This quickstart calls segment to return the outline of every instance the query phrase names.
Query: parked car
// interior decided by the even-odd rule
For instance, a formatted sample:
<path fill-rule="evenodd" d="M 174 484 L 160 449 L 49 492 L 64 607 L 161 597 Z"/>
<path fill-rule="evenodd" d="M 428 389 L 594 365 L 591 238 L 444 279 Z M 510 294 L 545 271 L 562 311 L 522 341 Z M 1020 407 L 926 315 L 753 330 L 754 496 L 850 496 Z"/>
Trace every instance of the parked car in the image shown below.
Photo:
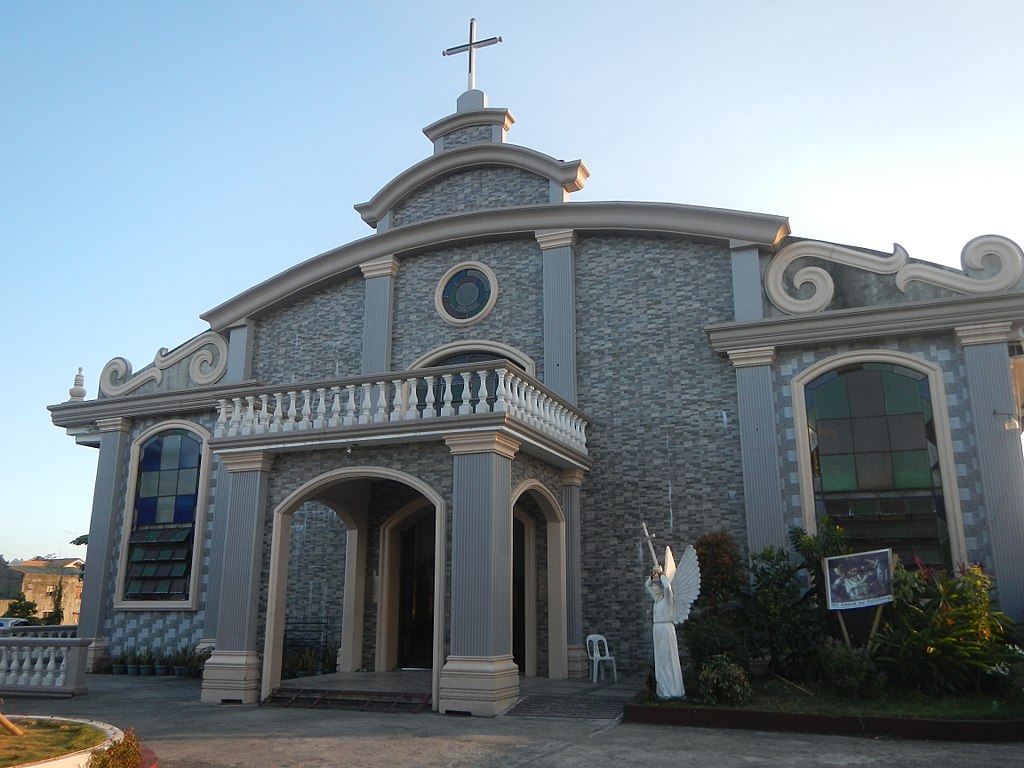
<path fill-rule="evenodd" d="M 20 618 L 0 617 L 0 629 L 9 628 L 22 625 L 28 625 L 29 621 L 24 618 Z"/>

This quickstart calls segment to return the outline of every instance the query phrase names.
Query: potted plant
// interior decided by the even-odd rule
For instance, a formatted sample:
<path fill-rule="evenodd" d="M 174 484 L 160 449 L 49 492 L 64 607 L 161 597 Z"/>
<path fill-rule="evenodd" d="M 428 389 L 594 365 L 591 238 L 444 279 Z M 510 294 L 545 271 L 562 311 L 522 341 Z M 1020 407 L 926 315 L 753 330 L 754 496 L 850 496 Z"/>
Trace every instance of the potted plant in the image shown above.
<path fill-rule="evenodd" d="M 154 670 L 156 675 L 161 676 L 166 676 L 172 673 L 171 659 L 168 653 L 154 653 Z"/>
<path fill-rule="evenodd" d="M 149 648 L 145 648 L 139 652 L 139 675 L 152 676 L 155 672 L 155 656 L 153 650 Z"/>
<path fill-rule="evenodd" d="M 110 658 L 111 666 L 111 674 L 120 675 L 126 674 L 126 664 L 122 655 L 115 655 Z"/>
<path fill-rule="evenodd" d="M 140 672 L 140 664 L 138 652 L 133 648 L 129 647 L 123 652 L 122 657 L 126 666 L 126 671 L 128 675 L 138 675 Z"/>
<path fill-rule="evenodd" d="M 182 646 L 171 653 L 171 663 L 174 675 L 178 677 L 184 677 L 188 675 L 189 661 L 192 654 L 192 649 L 186 646 Z"/>

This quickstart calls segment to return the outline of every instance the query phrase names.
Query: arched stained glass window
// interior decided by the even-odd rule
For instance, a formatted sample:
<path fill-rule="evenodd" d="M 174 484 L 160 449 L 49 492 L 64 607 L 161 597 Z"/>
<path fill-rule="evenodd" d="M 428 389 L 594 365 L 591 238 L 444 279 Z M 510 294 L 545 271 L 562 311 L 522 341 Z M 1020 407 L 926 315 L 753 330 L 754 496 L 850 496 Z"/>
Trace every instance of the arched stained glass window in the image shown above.
<path fill-rule="evenodd" d="M 150 438 L 140 447 L 133 510 L 134 516 L 129 538 L 124 600 L 188 600 L 199 489 L 202 442 L 198 436 L 184 429 L 171 429 Z"/>
<path fill-rule="evenodd" d="M 928 564 L 950 566 L 950 551 L 929 384 L 926 374 L 894 364 L 864 362 L 841 367 L 823 374 L 806 385 L 805 395 L 816 512 L 819 518 L 826 515 L 843 527 L 856 551 L 890 547 L 906 562 L 911 564 L 916 556 Z"/>

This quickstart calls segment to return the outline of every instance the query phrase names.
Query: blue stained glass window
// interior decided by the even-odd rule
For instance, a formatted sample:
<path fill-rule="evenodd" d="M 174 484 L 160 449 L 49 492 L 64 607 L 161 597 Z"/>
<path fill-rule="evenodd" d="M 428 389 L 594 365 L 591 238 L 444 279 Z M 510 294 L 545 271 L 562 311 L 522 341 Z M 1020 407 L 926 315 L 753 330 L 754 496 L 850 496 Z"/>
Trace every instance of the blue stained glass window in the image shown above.
<path fill-rule="evenodd" d="M 194 434 L 182 428 L 163 432 L 149 439 L 140 449 L 132 532 L 130 537 L 124 599 L 129 600 L 187 600 L 192 562 L 192 545 L 198 500 L 202 441 Z M 182 546 L 172 546 L 176 542 Z"/>

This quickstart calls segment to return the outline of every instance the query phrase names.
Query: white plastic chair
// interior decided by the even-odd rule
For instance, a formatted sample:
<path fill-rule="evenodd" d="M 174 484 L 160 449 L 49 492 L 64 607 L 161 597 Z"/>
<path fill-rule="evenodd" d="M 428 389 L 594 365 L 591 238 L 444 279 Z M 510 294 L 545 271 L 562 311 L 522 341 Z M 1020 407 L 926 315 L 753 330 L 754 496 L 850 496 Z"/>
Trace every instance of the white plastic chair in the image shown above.
<path fill-rule="evenodd" d="M 598 680 L 598 672 L 600 668 L 602 681 L 606 672 L 601 667 L 602 662 L 606 665 L 610 663 L 613 673 L 613 679 L 617 684 L 617 672 L 615 658 L 610 653 L 607 641 L 603 635 L 595 634 L 589 634 L 586 639 L 588 657 L 590 658 L 592 670 L 592 682 L 596 684 Z"/>

